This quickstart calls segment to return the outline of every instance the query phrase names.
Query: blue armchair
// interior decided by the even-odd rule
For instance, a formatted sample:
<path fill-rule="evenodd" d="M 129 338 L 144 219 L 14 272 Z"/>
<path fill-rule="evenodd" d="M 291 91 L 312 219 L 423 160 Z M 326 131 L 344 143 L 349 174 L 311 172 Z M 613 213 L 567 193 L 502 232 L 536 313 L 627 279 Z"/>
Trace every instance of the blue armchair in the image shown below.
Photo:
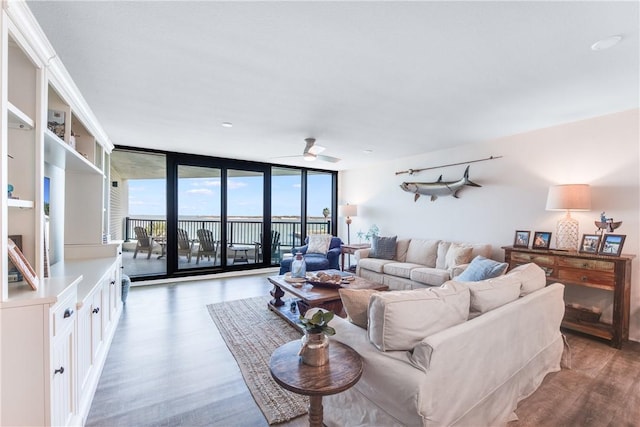
<path fill-rule="evenodd" d="M 292 248 L 290 252 L 294 255 L 298 252 L 303 253 L 307 271 L 315 271 L 331 269 L 339 270 L 339 260 L 341 252 L 341 248 L 342 242 L 340 238 L 336 237 L 332 237 L 327 255 L 319 254 L 315 253 L 309 254 L 306 253 L 308 246 L 308 236 L 303 247 L 296 248 Z M 291 271 L 291 265 L 293 258 L 282 259 L 280 266 L 280 275 L 284 275 L 286 273 Z"/>

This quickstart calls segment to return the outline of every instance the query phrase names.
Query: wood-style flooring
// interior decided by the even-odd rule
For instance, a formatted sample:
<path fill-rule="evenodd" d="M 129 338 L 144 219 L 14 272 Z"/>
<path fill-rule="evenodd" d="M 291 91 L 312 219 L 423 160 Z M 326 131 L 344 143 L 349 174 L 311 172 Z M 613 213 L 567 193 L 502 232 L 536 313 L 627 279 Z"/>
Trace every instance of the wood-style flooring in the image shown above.
<path fill-rule="evenodd" d="M 265 419 L 248 391 L 238 367 L 206 309 L 207 304 L 264 295 L 271 289 L 264 274 L 179 283 L 171 285 L 137 286 L 131 289 L 100 380 L 87 421 L 87 426 L 267 426 Z M 572 349 L 572 369 L 548 375 L 539 389 L 518 406 L 519 421 L 510 423 L 508 427 L 552 426 L 640 426 L 640 343 L 627 343 L 622 350 L 616 350 L 604 343 L 577 335 L 567 335 Z M 289 427 L 306 425 L 305 416 L 285 424 Z"/>

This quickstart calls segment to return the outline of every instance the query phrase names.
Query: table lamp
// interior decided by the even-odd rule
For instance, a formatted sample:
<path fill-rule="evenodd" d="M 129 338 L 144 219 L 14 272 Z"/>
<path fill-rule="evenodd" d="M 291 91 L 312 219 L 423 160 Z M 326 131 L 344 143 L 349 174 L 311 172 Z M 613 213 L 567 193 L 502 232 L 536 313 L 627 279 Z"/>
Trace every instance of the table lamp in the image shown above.
<path fill-rule="evenodd" d="M 347 231 L 347 244 L 350 244 L 350 225 L 352 221 L 351 217 L 357 216 L 357 205 L 348 204 L 340 206 L 341 216 L 346 217 Z"/>
<path fill-rule="evenodd" d="M 556 233 L 556 248 L 561 249 L 575 251 L 577 250 L 579 234 L 579 222 L 570 216 L 570 211 L 589 211 L 591 208 L 591 196 L 589 184 L 568 184 L 566 185 L 554 185 L 549 188 L 546 209 L 550 211 L 562 210 L 566 210 L 566 216 L 558 221 Z"/>

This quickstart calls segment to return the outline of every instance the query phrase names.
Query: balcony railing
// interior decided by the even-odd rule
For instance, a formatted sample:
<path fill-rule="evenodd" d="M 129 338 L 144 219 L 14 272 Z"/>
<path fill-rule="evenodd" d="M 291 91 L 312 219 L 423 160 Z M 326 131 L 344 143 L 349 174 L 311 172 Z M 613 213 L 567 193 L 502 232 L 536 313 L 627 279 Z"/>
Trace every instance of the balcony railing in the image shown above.
<path fill-rule="evenodd" d="M 227 221 L 227 244 L 253 244 L 259 241 L 263 230 L 263 221 L 243 219 L 232 219 Z M 280 232 L 280 242 L 283 247 L 301 246 L 301 234 L 302 224 L 300 220 L 289 220 L 285 221 L 271 221 L 272 230 Z M 160 219 L 148 219 L 125 217 L 125 232 L 124 241 L 135 239 L 134 227 L 144 227 L 149 235 L 166 235 L 166 220 Z M 198 229 L 206 229 L 212 231 L 219 241 L 221 224 L 219 220 L 195 220 L 178 220 L 178 227 L 185 230 L 191 239 L 196 239 Z M 307 224 L 307 234 L 331 233 L 331 220 L 317 221 L 309 220 Z"/>

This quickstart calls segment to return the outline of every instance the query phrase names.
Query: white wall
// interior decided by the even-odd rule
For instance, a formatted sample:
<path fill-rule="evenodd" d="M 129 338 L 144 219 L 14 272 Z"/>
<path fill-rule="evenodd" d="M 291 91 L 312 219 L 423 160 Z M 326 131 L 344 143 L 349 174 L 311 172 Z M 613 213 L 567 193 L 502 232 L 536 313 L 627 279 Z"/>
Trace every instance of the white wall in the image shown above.
<path fill-rule="evenodd" d="M 580 221 L 580 234 L 596 232 L 594 222 L 604 210 L 607 216 L 624 223 L 616 232 L 627 235 L 623 253 L 639 255 L 640 213 L 640 149 L 639 110 L 636 109 L 476 144 L 434 152 L 391 162 L 371 168 L 345 171 L 339 174 L 339 204 L 358 204 L 358 213 L 351 226 L 351 242 L 358 242 L 356 234 L 360 229 L 365 233 L 371 224 L 378 224 L 382 235 L 445 239 L 457 241 L 486 242 L 493 244 L 495 259 L 503 259 L 505 253 L 499 248 L 513 243 L 515 230 L 550 231 L 555 234 L 557 221 L 565 214 L 545 210 L 548 187 L 553 184 L 586 183 L 592 186 L 592 211 L 571 214 Z M 411 175 L 405 174 L 396 176 L 395 172 L 467 161 L 491 156 L 504 156 L 500 159 L 470 164 L 470 179 L 483 188 L 465 187 L 459 194 L 459 198 L 441 197 L 432 203 L 425 195 L 414 203 L 413 194 L 402 191 L 398 186 L 404 181 L 433 182 L 442 174 L 445 181 L 453 181 L 462 177 L 466 165 L 435 169 Z M 566 300 L 603 308 L 603 320 L 610 322 L 612 310 L 610 292 L 567 286 Z M 632 264 L 631 313 L 630 338 L 640 342 L 640 300 L 639 265 L 637 257 Z M 340 234 L 346 242 L 345 218 L 339 218 Z"/>

